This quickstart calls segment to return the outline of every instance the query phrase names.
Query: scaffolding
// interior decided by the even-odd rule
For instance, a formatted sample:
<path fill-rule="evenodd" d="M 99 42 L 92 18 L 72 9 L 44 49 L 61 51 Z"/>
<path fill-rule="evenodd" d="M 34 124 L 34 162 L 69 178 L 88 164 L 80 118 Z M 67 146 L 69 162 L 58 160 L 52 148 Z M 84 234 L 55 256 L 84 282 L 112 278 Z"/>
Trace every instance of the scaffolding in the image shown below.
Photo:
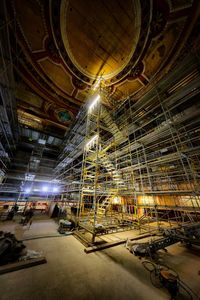
<path fill-rule="evenodd" d="M 11 158 L 13 157 L 13 151 L 15 150 L 15 146 L 18 139 L 18 124 L 16 112 L 16 104 L 14 91 L 15 85 L 13 71 L 13 64 L 11 44 L 10 45 L 9 27 L 11 23 L 15 24 L 17 20 L 10 20 L 6 9 L 6 1 L 1 1 L 0 6 L 0 167 L 2 171 L 0 176 L 4 177 Z"/>
<path fill-rule="evenodd" d="M 44 144 L 37 144 L 33 149 L 31 153 L 30 158 L 27 165 L 25 174 L 24 175 L 24 179 L 21 183 L 21 184 L 17 200 L 16 199 L 16 203 L 22 201 L 29 202 L 27 201 L 29 196 L 29 195 L 33 193 L 32 189 L 33 189 L 34 182 L 42 157 L 44 149 Z M 26 210 L 26 205 L 25 208 Z"/>
<path fill-rule="evenodd" d="M 116 231 L 122 228 L 122 222 L 123 224 L 123 229 L 127 220 L 127 225 L 130 229 L 131 219 L 125 220 L 124 216 L 131 212 L 130 208 L 126 202 L 124 195 L 132 195 L 134 190 L 132 173 L 130 176 L 120 170 L 118 166 L 118 157 L 116 154 L 121 143 L 124 143 L 124 134 L 122 133 L 106 107 L 102 102 L 101 91 L 88 106 L 87 114 L 86 129 L 82 165 L 80 199 L 77 213 L 78 217 L 78 224 L 79 228 L 83 228 L 92 234 L 92 242 L 94 242 L 96 236 L 103 233 L 108 233 L 114 230 Z M 125 161 L 126 168 L 131 166 L 131 159 Z"/>
<path fill-rule="evenodd" d="M 133 171 L 137 196 L 137 206 L 149 220 L 155 219 L 159 228 L 159 223 L 162 219 L 179 222 L 186 221 L 194 222 L 193 221 L 199 220 L 199 153 L 199 121 L 200 107 L 198 102 L 199 88 L 199 76 L 198 67 L 195 57 L 189 56 L 185 61 L 188 69 L 183 65 L 156 84 L 152 83 L 148 88 L 149 92 L 139 98 L 135 102 L 129 99 L 115 114 L 119 116 L 118 121 L 121 130 L 128 129 L 132 160 L 132 166 L 126 169 L 123 161 L 128 159 L 129 155 L 128 147 L 121 148 L 120 160 L 119 162 L 121 170 L 126 170 L 127 173 Z M 127 129 L 127 123 L 131 124 Z"/>
<path fill-rule="evenodd" d="M 175 226 L 184 222 L 192 222 L 199 221 L 200 173 L 200 105 L 198 99 L 200 91 L 200 79 L 198 62 L 195 55 L 189 54 L 185 59 L 184 64 L 179 64 L 161 80 L 155 80 L 134 97 L 129 97 L 116 109 L 112 110 L 107 108 L 100 88 L 98 101 L 95 95 L 89 104 L 84 105 L 84 109 L 80 111 L 81 119 L 76 121 L 73 132 L 66 142 L 67 151 L 63 153 L 57 168 L 57 178 L 69 182 L 65 186 L 65 195 L 76 194 L 77 220 L 78 226 L 91 234 L 93 243 L 96 236 L 123 229 L 136 228 L 143 230 L 151 230 L 153 226 L 158 229 L 164 226 Z"/>

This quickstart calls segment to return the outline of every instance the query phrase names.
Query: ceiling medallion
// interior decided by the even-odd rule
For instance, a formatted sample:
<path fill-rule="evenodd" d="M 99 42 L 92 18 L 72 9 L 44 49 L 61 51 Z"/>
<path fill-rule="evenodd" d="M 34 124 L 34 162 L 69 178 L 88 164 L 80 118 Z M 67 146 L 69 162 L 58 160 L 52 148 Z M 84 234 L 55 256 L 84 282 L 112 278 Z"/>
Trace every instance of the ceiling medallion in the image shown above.
<path fill-rule="evenodd" d="M 58 121 L 65 124 L 68 123 L 70 123 L 72 120 L 73 119 L 71 114 L 68 110 L 64 109 L 59 109 L 55 110 L 55 115 Z"/>
<path fill-rule="evenodd" d="M 70 71 L 81 81 L 91 86 L 96 78 L 102 77 L 105 85 L 112 85 L 120 81 L 125 78 L 138 62 L 146 43 L 148 36 L 148 26 L 150 22 L 151 2 L 145 1 L 135 0 L 129 0 L 124 4 L 119 4 L 114 0 L 107 2 L 88 0 L 84 1 L 76 0 L 70 2 L 66 0 L 51 0 L 51 9 L 55 13 L 51 14 L 52 29 L 56 27 L 56 34 L 54 34 L 55 42 L 59 49 L 63 60 Z"/>

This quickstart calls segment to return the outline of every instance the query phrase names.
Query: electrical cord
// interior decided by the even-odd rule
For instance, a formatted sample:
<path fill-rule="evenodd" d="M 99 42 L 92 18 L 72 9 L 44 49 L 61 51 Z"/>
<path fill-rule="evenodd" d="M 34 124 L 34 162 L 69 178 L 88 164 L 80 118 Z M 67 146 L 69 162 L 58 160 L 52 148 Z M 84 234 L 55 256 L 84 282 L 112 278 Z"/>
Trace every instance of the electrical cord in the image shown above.
<path fill-rule="evenodd" d="M 194 295 L 197 299 L 198 300 L 200 300 L 200 298 L 187 284 L 181 280 L 179 280 L 179 285 L 187 292 L 189 292 Z M 193 299 L 193 298 L 194 297 L 190 298 Z"/>
<path fill-rule="evenodd" d="M 195 296 L 195 299 L 200 300 L 200 298 L 186 283 L 182 281 L 176 271 L 170 268 L 166 265 L 164 265 L 156 264 L 150 261 L 146 260 L 142 262 L 142 264 L 146 270 L 150 273 L 150 280 L 153 286 L 154 286 L 157 288 L 161 288 L 165 286 L 166 287 L 162 279 L 161 270 L 167 271 L 174 276 L 177 280 L 177 290 L 179 290 L 181 288 L 186 292 L 190 299 L 190 300 L 194 300 L 194 298 Z"/>

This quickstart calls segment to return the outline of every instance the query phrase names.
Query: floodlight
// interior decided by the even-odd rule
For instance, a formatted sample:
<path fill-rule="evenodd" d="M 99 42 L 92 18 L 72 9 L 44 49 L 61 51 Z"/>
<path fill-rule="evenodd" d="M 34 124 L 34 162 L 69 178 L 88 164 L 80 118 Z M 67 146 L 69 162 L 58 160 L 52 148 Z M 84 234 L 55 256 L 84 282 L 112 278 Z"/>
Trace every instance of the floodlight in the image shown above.
<path fill-rule="evenodd" d="M 43 192 L 47 192 L 48 191 L 48 187 L 47 186 L 43 186 L 42 190 Z"/>
<path fill-rule="evenodd" d="M 91 138 L 87 143 L 85 146 L 87 150 L 88 149 L 93 146 L 94 146 L 94 143 L 97 138 L 98 138 L 98 134 L 97 134 Z"/>
<path fill-rule="evenodd" d="M 100 98 L 100 95 L 98 94 L 90 105 L 88 111 L 91 112 L 91 111 L 95 106 Z"/>

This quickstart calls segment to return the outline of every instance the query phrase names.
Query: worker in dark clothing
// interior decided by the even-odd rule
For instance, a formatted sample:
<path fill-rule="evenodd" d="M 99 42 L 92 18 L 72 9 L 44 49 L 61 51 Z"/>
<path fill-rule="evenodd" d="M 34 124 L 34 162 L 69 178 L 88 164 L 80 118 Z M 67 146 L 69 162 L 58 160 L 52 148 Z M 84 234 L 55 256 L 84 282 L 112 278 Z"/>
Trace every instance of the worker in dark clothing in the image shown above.
<path fill-rule="evenodd" d="M 60 210 L 56 202 L 51 218 L 57 218 L 59 215 Z"/>
<path fill-rule="evenodd" d="M 17 212 L 19 208 L 16 202 L 12 208 L 15 214 L 16 212 L 17 214 Z"/>
<path fill-rule="evenodd" d="M 33 218 L 34 213 L 32 208 L 31 207 L 28 213 L 29 221 L 28 219 L 29 227 L 29 229 L 32 224 Z"/>
<path fill-rule="evenodd" d="M 14 212 L 12 208 L 8 213 L 7 218 L 7 220 L 13 220 L 14 214 Z"/>
<path fill-rule="evenodd" d="M 27 225 L 25 224 L 29 223 L 29 227 L 31 226 L 32 222 L 32 220 L 34 213 L 32 208 L 31 208 L 27 210 L 25 210 L 24 215 L 22 218 L 21 222 L 23 225 Z"/>

